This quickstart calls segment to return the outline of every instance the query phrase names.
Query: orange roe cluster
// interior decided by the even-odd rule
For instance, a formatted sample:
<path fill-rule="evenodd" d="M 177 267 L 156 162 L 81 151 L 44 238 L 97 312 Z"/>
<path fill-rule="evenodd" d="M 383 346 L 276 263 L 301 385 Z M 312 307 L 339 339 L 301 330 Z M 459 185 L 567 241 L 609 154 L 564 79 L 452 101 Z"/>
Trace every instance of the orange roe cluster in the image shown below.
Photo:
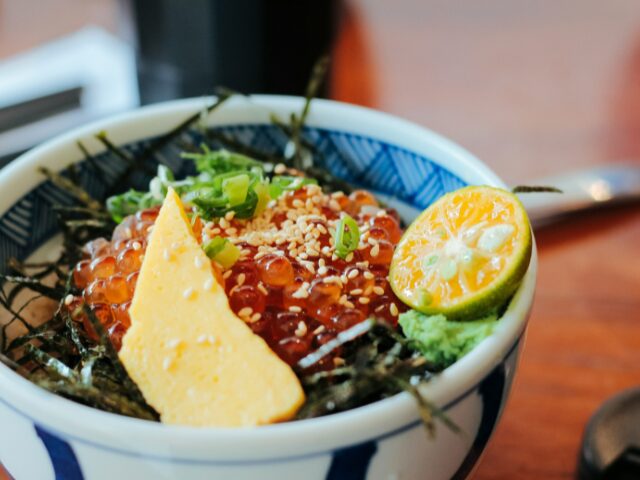
<path fill-rule="evenodd" d="M 383 319 L 395 326 L 399 315 L 406 308 L 391 291 L 387 278 L 394 249 L 402 234 L 396 211 L 382 208 L 369 192 L 360 189 L 347 196 L 340 192 L 326 195 L 317 185 L 307 185 L 271 201 L 263 213 L 250 220 L 235 219 L 232 211 L 216 221 L 204 222 L 196 217 L 194 231 L 203 244 L 217 236 L 226 238 L 240 249 L 240 259 L 227 270 L 212 261 L 217 277 L 225 289 L 232 310 L 263 338 L 282 359 L 291 365 L 332 339 L 340 332 L 370 317 Z M 150 232 L 158 212 L 156 208 L 142 211 L 125 219 L 115 230 L 110 242 L 104 239 L 93 240 L 85 247 L 87 258 L 81 261 L 74 270 L 74 282 L 83 292 L 83 298 L 68 298 L 71 310 L 83 300 L 89 304 L 107 330 L 116 348 L 120 347 L 122 337 L 130 324 L 128 310 Z M 333 234 L 340 217 L 349 214 L 359 225 L 360 239 L 356 249 L 344 258 L 336 256 Z M 322 359 L 315 369 L 328 369 L 342 362 L 339 350 Z"/>

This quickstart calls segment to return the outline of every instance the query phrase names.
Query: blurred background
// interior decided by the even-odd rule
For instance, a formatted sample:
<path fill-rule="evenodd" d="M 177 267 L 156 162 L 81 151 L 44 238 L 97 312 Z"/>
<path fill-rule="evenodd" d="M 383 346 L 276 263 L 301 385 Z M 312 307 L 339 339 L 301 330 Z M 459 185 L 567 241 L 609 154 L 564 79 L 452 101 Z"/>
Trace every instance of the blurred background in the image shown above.
<path fill-rule="evenodd" d="M 640 6 L 637 0 L 568 0 L 546 1 L 504 0 L 328 0 L 312 2 L 247 0 L 227 1 L 201 0 L 0 0 L 0 162 L 6 163 L 18 153 L 50 137 L 89 120 L 166 99 L 209 94 L 217 84 L 247 92 L 302 94 L 311 65 L 322 52 L 330 52 L 333 61 L 324 96 L 376 108 L 408 119 L 450 137 L 482 159 L 509 184 L 524 184 L 540 177 L 584 167 L 622 163 L 640 166 Z M 574 479 L 581 437 L 586 421 L 604 399 L 620 390 L 637 384 L 640 377 L 640 212 L 635 204 L 579 217 L 536 232 L 540 258 L 538 292 L 522 366 L 507 410 L 475 479 Z"/>

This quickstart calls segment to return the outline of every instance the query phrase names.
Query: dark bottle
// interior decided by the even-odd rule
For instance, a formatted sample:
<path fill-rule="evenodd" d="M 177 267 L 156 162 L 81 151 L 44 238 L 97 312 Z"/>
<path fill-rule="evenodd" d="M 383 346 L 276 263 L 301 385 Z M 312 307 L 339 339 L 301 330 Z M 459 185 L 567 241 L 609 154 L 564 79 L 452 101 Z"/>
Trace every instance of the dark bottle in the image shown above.
<path fill-rule="evenodd" d="M 303 94 L 314 62 L 321 56 L 330 51 L 337 27 L 340 0 L 131 0 L 137 46 L 137 66 L 141 103 L 146 104 L 169 99 L 211 94 L 215 86 L 223 86 L 247 93 L 275 93 L 299 95 Z"/>

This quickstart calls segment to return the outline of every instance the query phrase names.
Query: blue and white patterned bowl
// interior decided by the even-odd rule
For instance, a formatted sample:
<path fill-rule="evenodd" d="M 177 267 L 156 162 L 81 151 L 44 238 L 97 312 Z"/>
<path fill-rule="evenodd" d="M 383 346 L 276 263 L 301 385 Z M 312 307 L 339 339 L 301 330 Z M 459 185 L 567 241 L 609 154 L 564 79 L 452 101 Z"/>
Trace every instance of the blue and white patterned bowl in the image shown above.
<path fill-rule="evenodd" d="M 535 251 L 527 274 L 494 335 L 421 389 L 464 431 L 456 434 L 440 423 L 432 439 L 423 430 L 413 399 L 406 393 L 364 407 L 317 419 L 246 429 L 203 429 L 169 426 L 118 416 L 79 405 L 41 390 L 0 363 L 0 461 L 16 479 L 101 479 L 124 478 L 147 479 L 283 479 L 431 479 L 466 478 L 475 466 L 498 421 L 510 389 L 534 293 L 537 262 Z M 304 134 L 323 154 L 329 168 L 344 178 L 381 193 L 409 220 L 442 194 L 470 183 L 504 186 L 497 176 L 469 153 L 432 132 L 383 113 L 330 101 L 317 100 L 313 103 Z M 72 201 L 35 173 L 38 165 L 60 170 L 82 158 L 75 141 L 81 140 L 97 155 L 107 172 L 98 177 L 88 164 L 82 164 L 80 177 L 88 190 L 102 197 L 124 164 L 103 150 L 93 135 L 104 129 L 114 143 L 135 150 L 143 147 L 145 141 L 166 132 L 206 104 L 204 98 L 165 103 L 142 109 L 80 128 L 30 151 L 0 172 L 0 265 L 12 256 L 22 259 L 40 250 L 50 251 L 55 245 L 56 224 L 50 205 Z M 289 97 L 258 96 L 233 99 L 205 121 L 211 126 L 263 150 L 280 150 L 287 139 L 268 122 L 271 111 L 284 118 L 301 109 L 302 99 Z M 165 150 L 163 158 L 178 167 L 176 152 Z"/>

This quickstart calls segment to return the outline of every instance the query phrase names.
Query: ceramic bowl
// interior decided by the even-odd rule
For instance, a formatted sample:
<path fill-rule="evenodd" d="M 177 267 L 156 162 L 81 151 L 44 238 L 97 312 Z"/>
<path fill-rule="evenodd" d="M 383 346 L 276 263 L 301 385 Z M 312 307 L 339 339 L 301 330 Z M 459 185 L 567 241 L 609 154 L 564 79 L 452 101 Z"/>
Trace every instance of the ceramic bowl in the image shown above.
<path fill-rule="evenodd" d="M 527 274 L 493 336 L 421 388 L 463 431 L 457 434 L 440 423 L 431 438 L 422 426 L 413 398 L 405 393 L 353 410 L 315 419 L 251 428 L 225 429 L 168 426 L 106 413 L 55 396 L 38 388 L 0 363 L 0 460 L 15 479 L 219 479 L 393 480 L 466 478 L 474 468 L 499 419 L 510 390 L 534 293 L 537 259 L 534 251 Z M 505 185 L 485 164 L 458 146 L 431 131 L 381 112 L 320 99 L 313 103 L 304 134 L 322 153 L 328 168 L 344 178 L 382 194 L 408 220 L 442 194 L 468 184 Z M 57 171 L 83 158 L 75 143 L 81 139 L 104 165 L 106 173 L 98 178 L 86 163 L 81 166 L 80 179 L 94 195 L 102 196 L 123 165 L 122 161 L 103 151 L 93 134 L 105 130 L 113 142 L 133 150 L 141 148 L 144 141 L 162 134 L 205 105 L 205 99 L 189 99 L 151 106 L 79 128 L 26 153 L 0 172 L 0 265 L 10 257 L 25 258 L 50 252 L 55 243 L 56 223 L 50 205 L 70 201 L 35 172 L 40 165 Z M 283 118 L 301 110 L 301 98 L 270 96 L 233 99 L 205 120 L 209 125 L 263 150 L 281 150 L 287 139 L 268 121 L 271 111 Z M 173 162 L 177 152 L 164 151 L 166 161 Z"/>

